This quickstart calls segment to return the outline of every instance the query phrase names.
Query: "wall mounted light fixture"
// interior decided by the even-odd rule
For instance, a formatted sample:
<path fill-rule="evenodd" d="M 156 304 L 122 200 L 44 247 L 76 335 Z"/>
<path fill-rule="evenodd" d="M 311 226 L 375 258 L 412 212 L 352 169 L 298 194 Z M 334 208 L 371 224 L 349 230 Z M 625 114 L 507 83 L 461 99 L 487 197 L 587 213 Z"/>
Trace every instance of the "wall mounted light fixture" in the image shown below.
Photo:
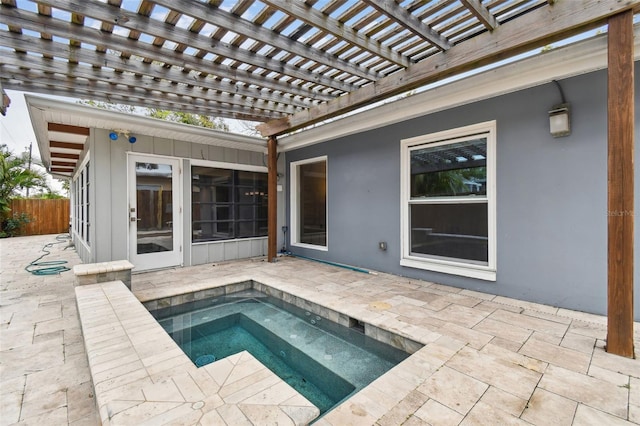
<path fill-rule="evenodd" d="M 136 142 L 137 138 L 134 136 L 130 136 L 128 130 L 117 129 L 112 131 L 109 134 L 109 138 L 114 141 L 118 140 L 120 134 L 127 138 L 128 142 L 132 144 Z"/>
<path fill-rule="evenodd" d="M 554 106 L 549 112 L 548 110 L 550 131 L 551 135 L 555 138 L 567 136 L 571 134 L 571 126 L 570 113 L 571 111 L 570 104 L 566 102 L 561 86 L 556 80 L 552 80 L 557 86 L 561 96 L 562 103 Z"/>
<path fill-rule="evenodd" d="M 553 109 L 549 111 L 549 115 L 550 133 L 554 138 L 567 136 L 571 134 L 570 121 L 570 104 L 561 104 L 553 107 Z"/>

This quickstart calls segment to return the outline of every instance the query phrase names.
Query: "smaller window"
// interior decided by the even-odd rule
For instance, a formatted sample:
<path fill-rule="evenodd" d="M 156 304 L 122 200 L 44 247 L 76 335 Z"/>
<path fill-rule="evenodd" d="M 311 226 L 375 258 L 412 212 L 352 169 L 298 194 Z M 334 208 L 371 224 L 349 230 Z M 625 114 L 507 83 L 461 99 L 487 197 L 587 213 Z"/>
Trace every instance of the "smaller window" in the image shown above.
<path fill-rule="evenodd" d="M 292 246 L 303 246 L 327 251 L 328 244 L 327 221 L 328 212 L 327 193 L 327 157 L 320 157 L 291 163 L 292 201 L 291 206 Z"/>

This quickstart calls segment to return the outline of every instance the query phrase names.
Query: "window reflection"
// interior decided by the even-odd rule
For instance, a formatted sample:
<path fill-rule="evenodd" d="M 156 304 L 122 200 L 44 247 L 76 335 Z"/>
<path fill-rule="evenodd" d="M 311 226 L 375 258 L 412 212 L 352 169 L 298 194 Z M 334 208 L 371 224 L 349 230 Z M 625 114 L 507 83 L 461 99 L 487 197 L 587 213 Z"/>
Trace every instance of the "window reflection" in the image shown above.
<path fill-rule="evenodd" d="M 267 173 L 196 166 L 192 166 L 192 242 L 198 242 L 267 236 Z"/>
<path fill-rule="evenodd" d="M 486 138 L 476 140 L 418 149 L 411 151 L 411 198 L 486 195 Z"/>

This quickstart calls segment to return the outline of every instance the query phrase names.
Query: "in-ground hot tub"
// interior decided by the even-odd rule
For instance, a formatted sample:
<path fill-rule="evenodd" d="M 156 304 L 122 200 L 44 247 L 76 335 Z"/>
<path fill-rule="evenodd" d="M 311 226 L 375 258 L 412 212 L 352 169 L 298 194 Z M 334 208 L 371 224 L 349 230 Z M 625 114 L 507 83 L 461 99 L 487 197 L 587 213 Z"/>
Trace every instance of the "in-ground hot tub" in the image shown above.
<path fill-rule="evenodd" d="M 256 290 L 251 286 L 220 288 L 217 295 L 205 298 L 186 297 L 192 301 L 158 308 L 159 303 L 150 311 L 162 326 L 198 367 L 246 350 L 320 409 L 322 415 L 411 355 L 405 351 L 374 339 L 364 334 L 364 325 L 351 318 L 346 317 L 346 325 L 342 325 L 318 314 L 324 310 L 309 302 L 296 297 L 295 305 Z M 284 296 L 280 291 L 275 295 Z"/>

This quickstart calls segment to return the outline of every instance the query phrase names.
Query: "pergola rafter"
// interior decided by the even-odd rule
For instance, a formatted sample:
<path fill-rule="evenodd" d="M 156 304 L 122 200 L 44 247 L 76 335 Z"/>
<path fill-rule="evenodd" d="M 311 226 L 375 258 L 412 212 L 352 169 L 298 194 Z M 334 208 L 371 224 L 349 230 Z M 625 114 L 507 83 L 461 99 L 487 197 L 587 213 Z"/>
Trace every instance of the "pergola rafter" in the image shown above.
<path fill-rule="evenodd" d="M 451 46 L 450 42 L 444 37 L 428 25 L 405 9 L 397 7 L 395 3 L 384 0 L 365 0 L 365 1 L 397 23 L 404 27 L 408 30 L 444 51 L 448 50 Z"/>
<path fill-rule="evenodd" d="M 0 80 L 4 88 L 50 91 L 54 85 L 56 93 L 82 97 L 88 92 L 98 100 L 111 99 L 146 107 L 175 108 L 223 117 L 245 117 L 253 121 L 267 122 L 259 128 L 264 136 L 284 134 L 340 115 L 369 104 L 557 40 L 606 22 L 608 17 L 625 10 L 637 10 L 640 0 L 612 3 L 589 0 L 578 2 L 555 2 L 544 0 L 442 0 L 437 2 L 372 0 L 361 1 L 349 0 L 238 0 L 139 0 L 131 3 L 120 0 L 38 0 L 32 8 L 27 0 L 0 0 L 0 71 Z M 36 77 L 49 76 L 49 82 L 32 81 Z"/>
<path fill-rule="evenodd" d="M 109 84 L 120 84 L 130 87 L 132 91 L 141 88 L 172 94 L 173 93 L 188 96 L 198 95 L 201 91 L 208 91 L 201 96 L 212 102 L 221 102 L 245 106 L 250 105 L 256 108 L 279 112 L 283 114 L 290 114 L 303 108 L 310 107 L 308 103 L 267 92 L 262 93 L 239 86 L 234 95 L 231 90 L 225 91 L 220 91 L 216 81 L 210 80 L 198 83 L 198 87 L 190 87 L 194 82 L 187 74 L 138 61 L 129 61 L 121 66 L 117 70 L 105 68 L 94 70 L 100 56 L 105 56 L 105 54 L 94 52 L 74 52 L 68 57 L 82 61 L 82 65 L 71 61 L 67 63 L 33 55 L 15 53 L 6 53 L 4 58 L 3 73 L 6 78 L 30 80 L 33 72 L 55 73 L 61 76 L 60 84 L 64 85 L 63 76 L 74 78 L 83 78 Z M 93 55 L 97 58 L 87 58 Z M 64 44 L 60 49 L 65 49 Z M 24 42 L 29 43 L 28 38 Z M 37 44 L 37 40 L 31 42 Z M 85 59 L 94 59 L 89 61 Z"/>
<path fill-rule="evenodd" d="M 263 0 L 263 2 L 283 12 L 288 13 L 307 23 L 309 28 L 314 27 L 339 38 L 343 38 L 350 43 L 389 61 L 405 67 L 409 65 L 408 59 L 397 52 L 375 41 L 360 34 L 355 30 L 328 16 L 308 5 L 302 2 L 291 0 Z"/>
<path fill-rule="evenodd" d="M 353 89 L 321 76 L 315 76 L 299 68 L 294 67 L 287 64 L 250 54 L 244 50 L 224 43 L 213 43 L 209 38 L 172 25 L 162 21 L 154 20 L 146 16 L 127 11 L 101 2 L 95 3 L 81 1 L 77 2 L 65 0 L 41 0 L 50 5 L 67 11 L 80 10 L 83 15 L 101 21 L 118 19 L 118 26 L 139 33 L 154 37 L 154 46 L 160 47 L 158 40 L 162 39 L 164 44 L 167 40 L 177 43 L 184 43 L 194 48 L 204 50 L 216 55 L 232 59 L 307 81 L 311 81 L 342 90 L 349 90 Z M 363 78 L 375 79 L 376 75 L 353 67 L 347 64 L 341 64 Z M 254 36 L 266 36 L 266 34 L 255 34 Z M 290 44 L 293 51 L 294 44 Z M 255 25 L 254 29 L 261 28 Z M 194 6 L 201 3 L 195 2 Z M 221 11 L 217 9 L 216 14 Z"/>
<path fill-rule="evenodd" d="M 416 83 L 405 80 L 407 73 L 421 63 L 443 55 L 459 43 L 468 44 L 478 35 L 496 29 L 503 20 L 523 17 L 539 8 L 557 8 L 537 0 L 445 0 L 428 3 L 417 0 L 411 2 L 336 0 L 233 0 L 141 0 L 130 2 L 119 0 L 40 0 L 33 3 L 26 0 L 0 0 L 0 81 L 5 89 L 37 90 L 82 97 L 89 93 L 98 100 L 112 99 L 147 107 L 174 108 L 224 117 L 247 117 L 253 121 L 268 122 L 277 119 L 324 116 L 321 112 L 335 104 L 346 105 L 362 90 L 376 91 L 381 82 L 391 81 L 399 88 L 412 88 Z M 29 80 L 44 75 L 51 76 L 49 83 Z M 500 37 L 491 37 L 490 43 L 498 42 Z M 390 94 L 385 89 L 378 98 Z"/>
<path fill-rule="evenodd" d="M 263 136 L 281 135 L 349 112 L 372 103 L 388 98 L 436 81 L 480 67 L 577 34 L 606 23 L 609 17 L 634 7 L 640 8 L 640 1 L 617 4 L 617 8 L 596 0 L 585 0 L 581 2 L 560 2 L 552 8 L 541 7 L 499 26 L 492 32 L 484 32 L 462 43 L 455 45 L 445 53 L 433 55 L 407 68 L 331 101 L 286 117 L 257 126 Z"/>

